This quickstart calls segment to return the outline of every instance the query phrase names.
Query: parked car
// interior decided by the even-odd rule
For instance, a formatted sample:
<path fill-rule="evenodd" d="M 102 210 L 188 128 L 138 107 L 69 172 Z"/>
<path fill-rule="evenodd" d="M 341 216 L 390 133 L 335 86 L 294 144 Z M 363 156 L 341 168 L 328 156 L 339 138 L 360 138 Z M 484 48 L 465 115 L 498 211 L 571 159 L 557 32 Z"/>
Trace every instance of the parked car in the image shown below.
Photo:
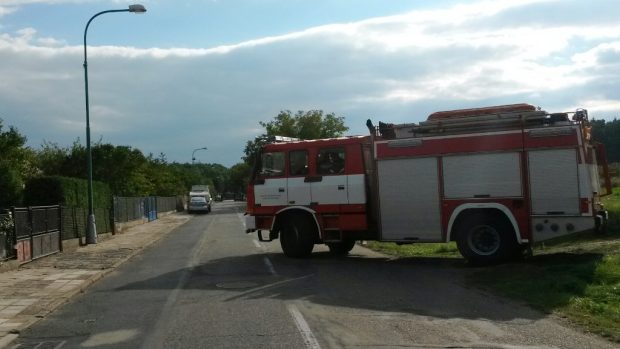
<path fill-rule="evenodd" d="M 188 206 L 188 213 L 197 212 L 203 212 L 207 213 L 211 212 L 211 201 L 206 199 L 208 198 L 207 197 L 203 195 L 204 196 L 194 196 L 190 197 L 190 200 Z"/>

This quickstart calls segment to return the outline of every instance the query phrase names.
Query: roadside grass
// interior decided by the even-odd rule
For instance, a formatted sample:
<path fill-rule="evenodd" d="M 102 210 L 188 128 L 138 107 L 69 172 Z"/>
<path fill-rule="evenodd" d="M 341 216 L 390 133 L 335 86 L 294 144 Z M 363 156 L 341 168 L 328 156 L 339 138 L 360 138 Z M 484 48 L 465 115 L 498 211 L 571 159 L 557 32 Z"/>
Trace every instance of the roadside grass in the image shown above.
<path fill-rule="evenodd" d="M 403 245 L 398 245 L 395 243 L 385 242 L 369 241 L 366 247 L 379 252 L 400 257 L 432 257 L 455 258 L 462 258 L 456 246 L 456 242 L 446 243 L 426 243 Z"/>
<path fill-rule="evenodd" d="M 613 194 L 604 198 L 604 204 L 610 215 L 606 234 L 585 233 L 539 244 L 533 247 L 533 256 L 519 262 L 481 268 L 472 268 L 467 277 L 468 282 L 508 297 L 523 301 L 544 312 L 557 314 L 584 329 L 620 343 L 620 188 L 614 188 Z M 399 246 L 393 243 L 370 242 L 367 247 L 380 252 L 401 257 L 428 257 L 461 258 L 455 244 L 416 244 Z"/>
<path fill-rule="evenodd" d="M 620 233 L 620 187 L 615 187 L 617 188 L 613 188 L 613 193 L 603 199 L 603 203 L 605 207 L 605 209 L 609 211 L 610 215 L 608 225 L 608 231 L 612 233 Z"/>
<path fill-rule="evenodd" d="M 514 263 L 485 268 L 480 268 L 467 277 L 470 282 L 511 298 L 522 300 L 534 307 L 547 313 L 555 313 L 582 327 L 586 330 L 600 335 L 616 342 L 620 342 L 620 235 L 613 239 L 604 240 L 596 239 L 599 243 L 583 244 L 576 239 L 571 249 L 559 246 L 547 247 L 543 250 L 536 249 L 533 257 L 521 263 Z"/>

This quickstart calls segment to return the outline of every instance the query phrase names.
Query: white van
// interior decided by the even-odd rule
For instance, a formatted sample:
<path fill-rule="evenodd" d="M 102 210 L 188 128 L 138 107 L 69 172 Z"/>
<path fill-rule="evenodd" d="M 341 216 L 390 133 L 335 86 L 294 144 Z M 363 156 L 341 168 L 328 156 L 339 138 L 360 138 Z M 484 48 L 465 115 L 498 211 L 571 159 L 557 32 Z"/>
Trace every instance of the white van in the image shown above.
<path fill-rule="evenodd" d="M 204 212 L 208 213 L 211 212 L 211 208 L 212 200 L 209 190 L 208 186 L 204 185 L 193 185 L 189 193 L 188 208 L 188 213 L 195 212 Z"/>

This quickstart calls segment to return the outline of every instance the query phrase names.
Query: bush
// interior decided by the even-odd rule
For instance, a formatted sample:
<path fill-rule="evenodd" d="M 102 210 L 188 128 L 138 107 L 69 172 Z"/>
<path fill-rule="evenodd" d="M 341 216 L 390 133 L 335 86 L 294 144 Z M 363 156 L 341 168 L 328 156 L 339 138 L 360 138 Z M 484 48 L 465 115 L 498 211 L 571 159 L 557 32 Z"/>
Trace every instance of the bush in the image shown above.
<path fill-rule="evenodd" d="M 6 214 L 0 213 L 0 237 L 3 237 L 0 241 L 4 240 L 4 246 L 0 246 L 0 258 L 7 258 L 7 252 L 13 248 L 12 246 L 15 244 L 13 230 L 14 232 L 14 222 L 10 211 Z"/>
<path fill-rule="evenodd" d="M 88 207 L 88 187 L 87 180 L 75 178 L 56 176 L 34 178 L 26 182 L 24 193 L 24 204 L 28 206 L 43 205 L 54 205 L 59 204 L 71 207 L 80 207 L 84 208 Z M 101 182 L 93 181 L 93 204 L 94 208 L 110 208 L 112 205 L 112 196 L 109 186 Z"/>

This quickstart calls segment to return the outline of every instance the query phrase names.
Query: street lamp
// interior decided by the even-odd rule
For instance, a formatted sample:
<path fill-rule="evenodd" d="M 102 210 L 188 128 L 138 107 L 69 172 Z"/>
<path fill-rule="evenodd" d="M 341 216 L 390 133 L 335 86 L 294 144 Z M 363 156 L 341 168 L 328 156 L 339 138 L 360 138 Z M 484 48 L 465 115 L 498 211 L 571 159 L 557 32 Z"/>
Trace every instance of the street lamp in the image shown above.
<path fill-rule="evenodd" d="M 194 155 L 196 151 L 201 150 L 208 150 L 207 147 L 201 147 L 203 148 L 198 148 L 194 150 L 193 149 L 192 156 L 192 164 L 194 164 L 195 159 Z"/>
<path fill-rule="evenodd" d="M 84 32 L 84 61 L 83 65 L 84 69 L 85 91 L 86 119 L 86 132 L 87 154 L 88 180 L 88 208 L 89 212 L 88 219 L 86 237 L 86 244 L 97 244 L 97 237 L 95 219 L 93 208 L 93 196 L 92 173 L 92 157 L 90 139 L 89 108 L 88 78 L 87 59 L 87 33 L 90 23 L 98 16 L 106 13 L 119 12 L 132 12 L 138 14 L 147 12 L 144 6 L 139 4 L 129 5 L 128 9 L 108 10 L 100 12 L 91 17 L 86 26 Z"/>

